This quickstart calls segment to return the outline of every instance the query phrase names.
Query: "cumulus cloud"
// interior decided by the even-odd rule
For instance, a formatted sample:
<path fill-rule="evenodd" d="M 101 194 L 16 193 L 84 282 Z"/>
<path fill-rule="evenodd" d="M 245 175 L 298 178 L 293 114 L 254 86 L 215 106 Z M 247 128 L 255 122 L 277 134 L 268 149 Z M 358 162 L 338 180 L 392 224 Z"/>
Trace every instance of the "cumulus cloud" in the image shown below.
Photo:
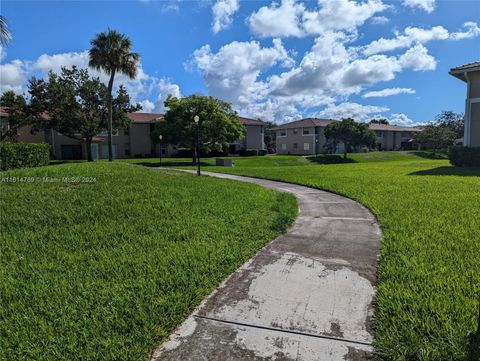
<path fill-rule="evenodd" d="M 428 54 L 428 50 L 422 45 L 418 44 L 412 48 L 408 49 L 404 54 L 399 57 L 399 63 L 402 67 L 411 69 L 415 71 L 420 71 L 433 70 L 436 68 L 437 62 L 434 57 Z"/>
<path fill-rule="evenodd" d="M 264 84 L 256 80 L 263 71 L 270 68 L 275 65 L 291 66 L 294 62 L 284 47 L 279 39 L 273 39 L 273 47 L 262 47 L 257 41 L 243 42 L 239 42 L 235 41 L 220 48 L 217 53 L 212 52 L 210 46 L 206 45 L 196 50 L 193 54 L 193 58 L 191 62 L 201 73 L 206 84 L 209 94 L 237 104 L 245 106 L 264 91 Z"/>
<path fill-rule="evenodd" d="M 315 9 L 307 9 L 304 4 L 293 0 L 283 0 L 281 4 L 273 2 L 271 5 L 262 7 L 257 11 L 251 14 L 247 21 L 252 32 L 257 35 L 263 37 L 299 37 L 311 35 L 318 35 L 328 31 L 354 31 L 355 29 L 377 13 L 382 12 L 391 7 L 386 5 L 380 0 L 369 0 L 361 3 L 349 0 L 339 0 L 335 1 L 325 0 L 318 0 L 319 7 Z"/>
<path fill-rule="evenodd" d="M 408 48 L 416 44 L 425 44 L 431 41 L 438 40 L 452 40 L 454 41 L 472 38 L 480 36 L 480 29 L 476 22 L 467 22 L 463 24 L 464 31 L 453 32 L 451 33 L 442 26 L 435 26 L 429 29 L 414 27 L 406 27 L 402 33 L 396 33 L 396 37 L 388 39 L 382 38 L 373 41 L 361 49 L 365 55 L 371 55 L 395 50 L 404 48 Z"/>
<path fill-rule="evenodd" d="M 212 10 L 213 19 L 212 26 L 213 33 L 217 33 L 223 29 L 227 28 L 232 22 L 232 16 L 238 11 L 239 7 L 239 0 L 217 0 L 215 4 L 213 5 Z"/>
<path fill-rule="evenodd" d="M 432 13 L 435 8 L 435 0 L 404 0 L 403 3 L 405 6 L 413 8 L 418 8 L 422 9 L 428 13 Z"/>
<path fill-rule="evenodd" d="M 409 88 L 400 88 L 397 87 L 393 88 L 387 88 L 377 91 L 371 91 L 366 93 L 362 96 L 363 98 L 382 97 L 386 97 L 401 94 L 414 94 L 416 90 Z"/>
<path fill-rule="evenodd" d="M 392 113 L 390 118 L 389 121 L 392 125 L 393 124 L 404 126 L 409 126 L 413 124 L 415 122 L 408 117 L 408 116 L 402 113 Z"/>
<path fill-rule="evenodd" d="M 12 90 L 18 93 L 25 92 L 27 80 L 33 76 L 42 77 L 48 76 L 49 71 L 59 73 L 62 67 L 69 67 L 76 66 L 79 68 L 88 68 L 89 56 L 87 50 L 82 52 L 74 52 L 55 54 L 42 54 L 34 61 L 28 61 L 14 60 L 6 64 L 0 64 L 0 74 L 1 80 L 0 91 Z M 163 103 L 168 95 L 181 96 L 179 85 L 170 82 L 168 79 L 151 76 L 145 73 L 140 63 L 138 70 L 137 75 L 134 79 L 130 79 L 125 75 L 118 73 L 115 78 L 115 86 L 123 84 L 126 88 L 134 102 L 140 102 L 145 112 L 154 111 L 164 111 Z M 107 83 L 110 77 L 105 73 L 97 71 L 93 69 L 89 69 L 89 73 L 93 76 L 99 77 L 102 82 Z M 158 95 L 155 103 L 147 98 Z"/>
<path fill-rule="evenodd" d="M 23 88 L 27 80 L 28 72 L 26 68 L 26 64 L 20 60 L 16 59 L 6 64 L 0 64 L 0 92 L 9 91 L 9 90 L 13 91 L 18 94 L 23 92 Z"/>
<path fill-rule="evenodd" d="M 333 104 L 328 106 L 316 115 L 321 118 L 326 118 L 339 120 L 343 118 L 352 118 L 357 121 L 364 122 L 376 117 L 378 117 L 379 113 L 386 112 L 390 108 L 383 106 L 363 105 L 358 103 L 350 102 L 345 102 L 337 105 Z"/>

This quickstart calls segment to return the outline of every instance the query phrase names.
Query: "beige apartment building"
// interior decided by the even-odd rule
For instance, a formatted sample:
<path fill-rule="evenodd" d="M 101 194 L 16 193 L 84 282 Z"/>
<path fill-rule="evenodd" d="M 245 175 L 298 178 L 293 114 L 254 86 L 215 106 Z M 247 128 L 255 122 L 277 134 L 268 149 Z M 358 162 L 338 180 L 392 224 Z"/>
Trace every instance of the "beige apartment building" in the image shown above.
<path fill-rule="evenodd" d="M 464 120 L 465 122 L 463 144 L 465 146 L 476 147 L 480 147 L 480 61 L 453 68 L 449 72 L 451 75 L 467 83 L 467 92 L 465 104 L 465 116 Z"/>
<path fill-rule="evenodd" d="M 327 125 L 336 121 L 328 119 L 307 118 L 277 126 L 273 128 L 276 132 L 276 140 L 277 154 L 286 154 L 299 155 L 318 154 L 326 152 L 326 139 L 324 135 L 324 130 Z M 407 150 L 418 149 L 418 145 L 413 140 L 413 134 L 422 130 L 414 127 L 403 127 L 395 125 L 373 124 L 368 125 L 375 133 L 377 137 L 377 148 L 380 150 Z M 337 151 L 341 152 L 341 144 Z"/>
<path fill-rule="evenodd" d="M 331 120 L 314 118 L 306 118 L 277 126 L 272 129 L 276 132 L 276 150 L 277 154 L 290 154 L 294 155 L 313 154 L 321 153 L 325 152 L 325 148 L 326 140 L 324 134 L 324 129 L 326 126 L 335 121 Z"/>
<path fill-rule="evenodd" d="M 120 129 L 112 135 L 113 158 L 131 158 L 158 157 L 160 153 L 160 144 L 153 144 L 151 138 L 151 133 L 156 122 L 162 121 L 164 114 L 156 113 L 129 113 L 129 117 L 131 121 L 129 128 Z M 19 130 L 17 140 L 24 142 L 45 142 L 51 145 L 53 159 L 66 160 L 87 159 L 87 153 L 86 144 L 79 140 L 68 137 L 54 130 L 42 131 L 32 135 L 29 127 L 25 127 Z M 245 138 L 235 142 L 239 149 L 247 148 L 259 150 L 264 148 L 264 122 L 257 120 L 241 117 L 240 121 L 246 128 Z M 107 136 L 106 132 L 95 136 L 91 146 L 93 159 L 108 159 L 108 147 Z M 161 149 L 163 157 L 174 156 L 177 152 L 177 146 L 163 143 Z M 0 108 L 0 117 L 4 126 L 8 126 L 8 114 L 5 110 Z"/>

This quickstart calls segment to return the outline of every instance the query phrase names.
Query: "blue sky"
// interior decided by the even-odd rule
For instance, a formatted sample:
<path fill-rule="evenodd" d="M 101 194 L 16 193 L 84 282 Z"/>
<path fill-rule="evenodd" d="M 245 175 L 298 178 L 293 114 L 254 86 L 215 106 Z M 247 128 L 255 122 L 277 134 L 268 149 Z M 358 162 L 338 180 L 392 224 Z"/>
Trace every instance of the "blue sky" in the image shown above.
<path fill-rule="evenodd" d="M 311 2 L 288 0 L 272 2 L 226 0 L 212 1 L 143 1 L 2 1 L 1 14 L 7 17 L 14 41 L 1 51 L 0 79 L 1 91 L 12 89 L 17 92 L 25 92 L 27 80 L 32 76 L 44 76 L 51 70 L 58 71 L 61 66 L 86 66 L 90 39 L 97 33 L 111 27 L 128 35 L 141 56 L 141 70 L 134 81 L 118 76 L 117 85 L 124 82 L 135 100 L 142 103 L 145 111 L 163 111 L 163 101 L 168 94 L 179 96 L 195 93 L 208 94 L 231 102 L 241 115 L 275 121 L 281 123 L 307 116 L 334 118 L 350 116 L 362 121 L 377 117 L 384 117 L 398 124 L 409 125 L 430 121 L 442 110 L 463 111 L 466 88 L 464 83 L 448 75 L 449 68 L 480 59 L 480 1 L 405 0 L 392 2 L 377 0 L 322 0 Z M 104 79 L 106 75 L 94 73 Z"/>

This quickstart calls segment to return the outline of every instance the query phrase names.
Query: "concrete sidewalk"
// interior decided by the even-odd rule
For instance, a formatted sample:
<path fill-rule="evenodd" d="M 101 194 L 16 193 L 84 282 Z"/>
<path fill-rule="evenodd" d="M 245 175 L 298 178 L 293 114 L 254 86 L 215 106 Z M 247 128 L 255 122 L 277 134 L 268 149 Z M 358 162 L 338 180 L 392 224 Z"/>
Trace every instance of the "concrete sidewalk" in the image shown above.
<path fill-rule="evenodd" d="M 288 232 L 270 243 L 220 285 L 169 338 L 153 355 L 152 361 L 189 361 L 206 360 L 210 361 L 289 360 L 303 361 L 366 360 L 372 358 L 372 338 L 371 320 L 377 259 L 381 237 L 381 231 L 373 216 L 366 208 L 351 200 L 334 194 L 306 187 L 284 183 L 225 174 L 203 172 L 211 176 L 249 182 L 279 191 L 292 193 L 297 197 L 300 209 L 297 220 Z"/>

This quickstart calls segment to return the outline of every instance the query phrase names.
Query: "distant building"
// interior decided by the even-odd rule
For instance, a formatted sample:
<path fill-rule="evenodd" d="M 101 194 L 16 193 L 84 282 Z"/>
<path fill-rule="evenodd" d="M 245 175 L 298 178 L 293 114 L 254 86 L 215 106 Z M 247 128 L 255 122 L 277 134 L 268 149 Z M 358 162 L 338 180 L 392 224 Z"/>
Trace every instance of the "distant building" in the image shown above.
<path fill-rule="evenodd" d="M 337 121 L 336 120 L 311 118 L 308 118 L 283 124 L 272 129 L 276 131 L 276 140 L 277 154 L 292 154 L 303 155 L 321 153 L 326 153 L 326 139 L 324 135 L 324 130 L 327 125 Z M 412 127 L 404 127 L 395 125 L 377 124 L 370 124 L 369 126 L 375 133 L 377 137 L 377 148 L 380 150 L 407 150 L 418 149 L 418 145 L 413 141 L 413 134 L 422 130 L 420 128 Z"/>
<path fill-rule="evenodd" d="M 163 156 L 171 156 L 176 155 L 177 149 L 176 145 L 163 144 L 160 151 L 160 145 L 152 143 L 151 134 L 155 123 L 163 120 L 163 114 L 157 113 L 129 113 L 129 117 L 131 121 L 129 128 L 122 128 L 112 134 L 112 146 L 113 158 L 132 158 L 155 157 L 159 156 L 161 151 Z M 45 142 L 51 145 L 53 159 L 68 160 L 87 159 L 87 153 L 86 144 L 79 140 L 68 137 L 54 130 L 42 131 L 32 135 L 29 127 L 23 127 L 18 132 L 17 140 L 25 142 Z M 240 123 L 246 127 L 246 137 L 234 143 L 235 147 L 239 149 L 264 149 L 264 121 L 240 117 Z M 93 159 L 108 159 L 108 148 L 107 133 L 105 132 L 94 137 L 91 147 Z M 8 127 L 8 113 L 0 107 L 0 119 L 2 119 L 2 126 Z"/>
<path fill-rule="evenodd" d="M 450 70 L 449 74 L 467 83 L 467 92 L 465 104 L 465 122 L 463 142 L 464 146 L 480 147 L 480 61 L 453 68 Z"/>

